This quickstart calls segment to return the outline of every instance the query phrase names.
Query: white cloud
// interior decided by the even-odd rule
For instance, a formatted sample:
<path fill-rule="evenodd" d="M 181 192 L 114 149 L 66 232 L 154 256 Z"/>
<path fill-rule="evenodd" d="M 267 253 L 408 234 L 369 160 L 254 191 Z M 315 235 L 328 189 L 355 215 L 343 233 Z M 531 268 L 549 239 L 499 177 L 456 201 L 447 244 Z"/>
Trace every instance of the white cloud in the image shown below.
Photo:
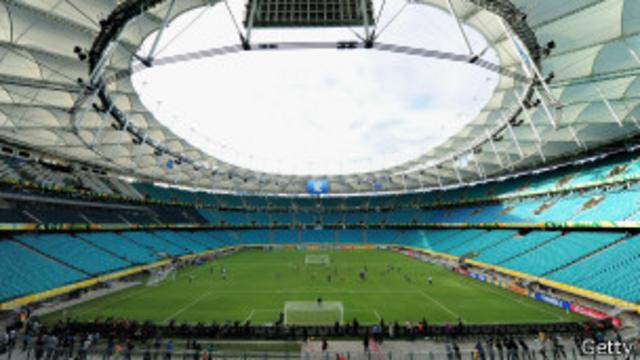
<path fill-rule="evenodd" d="M 445 140 L 473 119 L 491 95 L 497 83 L 497 75 L 471 65 L 368 50 L 307 50 L 295 51 L 250 52 L 156 67 L 137 73 L 132 80 L 142 100 L 161 122 L 196 146 L 213 156 L 238 165 L 262 171 L 296 174 L 334 174 L 375 170 L 413 159 Z M 197 9 L 178 18 L 167 30 L 161 42 L 159 57 L 238 43 L 237 35 L 223 5 L 219 5 L 207 10 Z M 439 10 L 411 3 L 383 35 L 379 41 L 464 53 L 464 45 L 451 17 Z M 346 29 L 280 30 L 257 30 L 253 31 L 254 41 L 351 40 L 355 37 Z M 381 24 L 385 24 L 403 4 L 400 0 L 388 0 Z M 470 31 L 473 44 L 480 50 L 486 45 L 478 32 Z M 150 37 L 141 51 L 149 49 Z M 242 18 L 235 3 L 236 18 Z M 495 55 L 489 53 L 489 59 L 495 61 Z"/>

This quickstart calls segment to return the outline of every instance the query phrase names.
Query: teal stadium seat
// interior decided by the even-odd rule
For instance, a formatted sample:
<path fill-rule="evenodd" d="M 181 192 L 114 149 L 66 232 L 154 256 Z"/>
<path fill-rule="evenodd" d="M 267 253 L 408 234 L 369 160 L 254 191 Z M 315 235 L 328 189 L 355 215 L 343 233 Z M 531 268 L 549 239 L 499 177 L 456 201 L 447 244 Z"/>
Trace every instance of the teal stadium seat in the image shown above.
<path fill-rule="evenodd" d="M 63 265 L 43 255 L 38 254 L 15 242 L 8 240 L 0 241 L 0 282 L 0 300 L 6 300 L 59 287 L 86 279 L 87 275 Z"/>

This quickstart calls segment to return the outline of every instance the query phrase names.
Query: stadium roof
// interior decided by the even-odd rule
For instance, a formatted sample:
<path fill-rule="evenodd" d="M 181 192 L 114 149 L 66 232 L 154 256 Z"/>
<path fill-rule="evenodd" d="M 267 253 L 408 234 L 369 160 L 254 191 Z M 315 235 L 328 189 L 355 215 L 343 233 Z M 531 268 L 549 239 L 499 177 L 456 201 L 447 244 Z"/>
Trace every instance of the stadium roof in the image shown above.
<path fill-rule="evenodd" d="M 458 19 L 480 31 L 491 44 L 499 59 L 499 65 L 473 58 L 473 54 L 454 54 L 402 47 L 403 44 L 355 43 L 337 44 L 344 47 L 372 47 L 371 51 L 390 51 L 469 62 L 500 74 L 499 85 L 485 109 L 459 133 L 417 159 L 377 172 L 328 177 L 334 193 L 413 189 L 471 182 L 519 170 L 534 168 L 557 157 L 583 151 L 636 134 L 640 128 L 640 79 L 640 2 L 633 0 L 514 1 L 452 0 L 453 9 Z M 167 21 L 190 9 L 214 4 L 204 0 L 123 0 L 1 0 L 0 7 L 0 137 L 9 142 L 27 146 L 45 153 L 102 167 L 115 172 L 153 180 L 212 189 L 246 192 L 305 193 L 307 177 L 261 173 L 229 164 L 206 154 L 175 135 L 159 123 L 141 102 L 130 81 L 131 72 L 145 67 L 132 59 L 147 35 L 162 28 Z M 209 56 L 213 53 L 244 51 L 241 44 L 184 57 Z M 450 11 L 446 0 L 420 0 L 410 5 L 427 4 Z M 255 50 L 276 50 L 267 45 L 249 44 Z M 75 47 L 89 58 L 81 62 L 74 51 Z M 546 87 L 540 82 L 553 73 L 553 80 Z M 180 56 L 156 61 L 181 61 Z M 305 46 L 331 46 L 325 43 Z"/>

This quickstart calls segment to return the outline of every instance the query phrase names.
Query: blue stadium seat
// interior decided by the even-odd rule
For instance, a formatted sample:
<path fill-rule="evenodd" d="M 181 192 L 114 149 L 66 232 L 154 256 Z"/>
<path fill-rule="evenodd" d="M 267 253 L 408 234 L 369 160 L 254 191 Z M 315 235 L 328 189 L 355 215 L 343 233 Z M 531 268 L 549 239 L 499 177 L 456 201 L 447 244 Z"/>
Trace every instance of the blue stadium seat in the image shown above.
<path fill-rule="evenodd" d="M 121 235 L 135 242 L 152 250 L 156 254 L 165 254 L 173 256 L 182 255 L 188 253 L 186 249 L 178 246 L 164 239 L 160 236 L 160 232 L 134 231 L 124 232 Z M 171 235 L 167 233 L 167 237 Z"/>
<path fill-rule="evenodd" d="M 16 237 L 16 239 L 42 252 L 67 264 L 70 264 L 90 274 L 95 275 L 116 271 L 131 266 L 132 264 L 118 257 L 112 255 L 86 242 L 67 234 L 59 234 L 33 235 L 29 234 Z"/>
<path fill-rule="evenodd" d="M 0 300 L 6 300 L 59 287 L 86 279 L 87 275 L 72 269 L 62 264 L 28 249 L 22 245 L 9 240 L 2 240 L 0 244 L 0 286 Z"/>
<path fill-rule="evenodd" d="M 99 247 L 117 255 L 134 264 L 146 264 L 156 262 L 160 260 L 159 258 L 153 255 L 153 251 L 115 233 L 81 233 L 77 236 Z"/>
<path fill-rule="evenodd" d="M 534 250 L 520 255 L 512 259 L 501 264 L 502 266 L 534 275 L 541 275 L 558 268 L 592 252 L 593 252 L 621 238 L 623 234 L 617 233 L 579 232 L 571 232 L 542 245 Z"/>

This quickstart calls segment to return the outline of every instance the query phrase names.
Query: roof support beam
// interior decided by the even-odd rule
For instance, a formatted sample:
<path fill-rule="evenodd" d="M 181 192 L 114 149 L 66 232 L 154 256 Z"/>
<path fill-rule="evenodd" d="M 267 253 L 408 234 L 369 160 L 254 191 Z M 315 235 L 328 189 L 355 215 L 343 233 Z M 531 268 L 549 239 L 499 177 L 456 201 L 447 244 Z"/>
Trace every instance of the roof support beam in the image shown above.
<path fill-rule="evenodd" d="M 538 152 L 543 163 L 546 163 L 546 157 L 543 151 L 541 142 L 537 142 L 536 145 Z"/>
<path fill-rule="evenodd" d="M 537 79 L 544 91 L 546 96 L 554 107 L 560 107 L 561 105 L 552 93 L 539 69 L 526 47 L 520 45 L 518 40 L 504 20 L 500 18 L 499 22 L 509 38 L 511 43 L 519 57 L 523 69 L 530 79 Z M 539 92 L 536 87 L 536 94 L 540 96 Z"/>
<path fill-rule="evenodd" d="M 622 42 L 624 45 L 628 50 L 633 59 L 640 65 L 640 55 L 636 52 L 634 48 L 629 45 L 626 41 L 627 40 L 622 40 Z"/>
<path fill-rule="evenodd" d="M 507 121 L 507 127 L 510 134 L 514 142 L 519 155 L 521 159 L 525 157 L 524 154 L 517 137 L 510 122 Z"/>
<path fill-rule="evenodd" d="M 367 8 L 366 0 L 360 0 L 360 5 L 362 13 L 365 36 L 365 41 L 369 43 L 373 41 L 373 36 L 375 36 L 371 34 L 368 15 Z"/>
<path fill-rule="evenodd" d="M 441 178 L 439 172 L 439 168 L 436 167 L 434 172 L 436 176 L 437 182 L 440 189 L 443 187 L 442 179 Z"/>
<path fill-rule="evenodd" d="M 587 148 L 587 147 L 578 136 L 573 126 L 569 125 L 568 128 L 569 131 L 576 144 L 580 147 L 586 150 Z"/>
<path fill-rule="evenodd" d="M 453 160 L 453 168 L 456 176 L 458 180 L 459 184 L 463 184 L 463 180 L 461 176 L 460 172 L 458 168 L 458 165 L 457 160 Z"/>
<path fill-rule="evenodd" d="M 110 107 L 100 116 L 101 121 L 101 125 L 97 130 L 94 135 L 94 138 L 92 142 L 89 147 L 93 149 L 101 142 L 104 136 L 104 130 L 107 125 L 108 121 L 107 118 L 111 112 L 114 106 L 114 103 L 111 103 Z"/>
<path fill-rule="evenodd" d="M 525 106 L 523 98 L 520 95 L 517 90 L 514 93 L 519 105 L 526 120 L 530 126 L 530 127 L 538 142 L 539 144 L 541 141 L 541 139 L 536 127 L 526 106 Z"/>
<path fill-rule="evenodd" d="M 170 2 L 162 24 L 154 41 L 151 48 L 148 53 L 146 60 L 148 62 L 142 62 L 148 66 L 152 65 L 154 56 L 160 41 L 169 22 L 170 17 L 172 13 L 175 2 L 175 0 L 171 0 Z"/>
<path fill-rule="evenodd" d="M 610 114 L 617 123 L 619 127 L 623 127 L 624 126 L 621 119 L 615 111 L 608 99 L 605 97 L 602 91 L 599 86 L 596 85 L 595 88 Z"/>
<path fill-rule="evenodd" d="M 493 137 L 489 132 L 488 130 L 485 130 L 491 146 L 493 152 L 500 167 L 500 168 L 504 168 L 504 166 L 500 157 L 498 153 L 494 142 Z"/>
<path fill-rule="evenodd" d="M 633 110 L 629 110 L 629 109 L 625 103 L 625 107 L 628 111 L 628 116 L 634 124 L 636 128 L 640 129 L 640 123 L 636 117 L 633 113 Z"/>
<path fill-rule="evenodd" d="M 447 3 L 449 11 L 451 15 L 455 20 L 458 29 L 463 39 L 468 51 L 471 60 L 472 57 L 473 59 L 474 53 L 473 48 L 469 39 L 463 27 L 463 25 L 455 10 L 453 5 L 452 0 L 447 0 Z"/>
<path fill-rule="evenodd" d="M 474 153 L 472 153 L 471 156 L 474 163 L 475 168 L 479 178 L 486 178 L 486 174 L 483 167 L 481 166 L 476 157 Z"/>

